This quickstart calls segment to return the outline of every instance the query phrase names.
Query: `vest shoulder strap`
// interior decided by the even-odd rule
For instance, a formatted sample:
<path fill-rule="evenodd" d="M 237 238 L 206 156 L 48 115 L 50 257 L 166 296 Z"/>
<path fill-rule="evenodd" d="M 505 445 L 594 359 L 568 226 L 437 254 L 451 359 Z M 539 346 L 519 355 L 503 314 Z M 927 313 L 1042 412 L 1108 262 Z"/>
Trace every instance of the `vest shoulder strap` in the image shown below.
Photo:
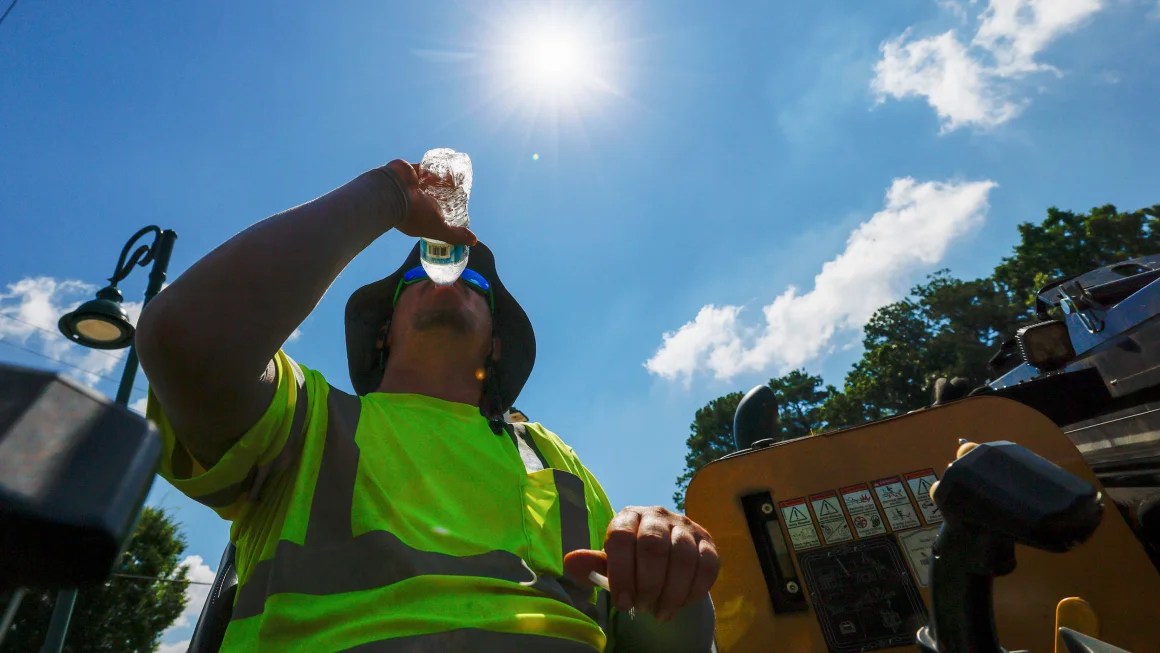
<path fill-rule="evenodd" d="M 527 431 L 525 423 L 521 422 L 505 423 L 505 428 L 519 452 L 527 472 L 531 473 L 551 467 L 535 444 L 533 437 Z"/>

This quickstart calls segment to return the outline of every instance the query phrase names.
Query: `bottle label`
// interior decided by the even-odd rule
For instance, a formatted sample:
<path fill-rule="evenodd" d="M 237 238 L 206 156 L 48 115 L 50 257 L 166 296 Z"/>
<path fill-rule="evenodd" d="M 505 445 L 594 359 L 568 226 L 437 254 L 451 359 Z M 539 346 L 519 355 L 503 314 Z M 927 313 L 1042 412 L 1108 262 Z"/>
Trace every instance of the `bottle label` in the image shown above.
<path fill-rule="evenodd" d="M 447 244 L 442 244 L 428 243 L 426 249 L 426 255 L 428 259 L 436 259 L 440 260 L 449 259 L 452 257 L 452 246 Z"/>

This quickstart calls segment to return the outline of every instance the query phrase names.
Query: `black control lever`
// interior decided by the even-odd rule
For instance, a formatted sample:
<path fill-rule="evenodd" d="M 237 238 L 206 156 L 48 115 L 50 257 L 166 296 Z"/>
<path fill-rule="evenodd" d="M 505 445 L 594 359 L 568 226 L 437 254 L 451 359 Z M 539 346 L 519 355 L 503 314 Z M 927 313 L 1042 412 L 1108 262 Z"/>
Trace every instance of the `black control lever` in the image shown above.
<path fill-rule="evenodd" d="M 776 438 L 778 434 L 778 409 L 776 395 L 768 385 L 759 385 L 750 390 L 740 401 L 734 415 L 733 433 L 737 452 L 748 449 L 756 442 Z"/>
<path fill-rule="evenodd" d="M 1051 462 L 1014 443 L 1003 441 L 978 445 L 949 466 L 932 494 L 946 520 L 933 545 L 932 575 L 932 621 L 918 632 L 917 643 L 921 649 L 939 653 L 996 653 L 1003 651 L 997 640 L 993 615 L 992 578 L 1010 573 L 1016 566 L 1014 543 L 1055 552 L 1067 551 L 1087 539 L 1100 523 L 1103 508 L 1100 494 L 1089 484 Z"/>

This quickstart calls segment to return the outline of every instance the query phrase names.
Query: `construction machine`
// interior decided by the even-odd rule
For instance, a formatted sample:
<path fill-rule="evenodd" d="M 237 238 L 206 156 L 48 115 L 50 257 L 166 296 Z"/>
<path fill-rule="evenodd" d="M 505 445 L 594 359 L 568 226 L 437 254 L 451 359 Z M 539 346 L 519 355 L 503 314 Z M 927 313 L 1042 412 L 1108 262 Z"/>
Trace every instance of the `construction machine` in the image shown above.
<path fill-rule="evenodd" d="M 705 466 L 692 478 L 686 497 L 687 513 L 713 533 L 722 557 L 722 574 L 712 593 L 717 612 L 717 647 L 722 653 L 783 650 L 840 653 L 877 650 L 993 651 L 1004 650 L 1160 650 L 1160 587 L 1154 507 L 1160 473 L 1160 255 L 1126 261 L 1046 285 L 1036 296 L 1036 323 L 1020 328 L 990 361 L 991 381 L 975 390 L 943 382 L 933 407 L 853 428 L 781 441 L 772 390 L 760 385 L 743 398 L 734 421 L 737 451 Z M 991 442 L 955 459 L 962 442 Z"/>

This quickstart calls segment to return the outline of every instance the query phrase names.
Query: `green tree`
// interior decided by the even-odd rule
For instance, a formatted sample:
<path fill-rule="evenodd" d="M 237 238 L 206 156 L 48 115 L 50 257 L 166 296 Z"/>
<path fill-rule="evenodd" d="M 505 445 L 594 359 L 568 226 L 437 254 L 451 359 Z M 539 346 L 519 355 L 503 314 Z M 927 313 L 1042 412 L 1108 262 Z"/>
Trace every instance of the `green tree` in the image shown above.
<path fill-rule="evenodd" d="M 820 410 L 823 403 L 828 397 L 831 390 L 823 386 L 823 379 L 819 376 L 811 375 L 800 369 L 770 380 L 769 385 L 774 391 L 778 401 L 778 417 L 782 440 L 809 435 L 823 430 L 824 425 L 821 419 Z"/>
<path fill-rule="evenodd" d="M 733 416 L 744 393 L 734 392 L 714 399 L 696 412 L 690 428 L 691 432 L 686 442 L 687 448 L 685 471 L 677 479 L 677 490 L 672 497 L 678 510 L 684 510 L 684 499 L 687 486 L 696 472 L 710 462 L 733 451 L 735 447 L 733 432 Z"/>
<path fill-rule="evenodd" d="M 683 473 L 677 480 L 677 491 L 672 495 L 677 508 L 683 510 L 686 489 L 695 473 L 710 462 L 736 450 L 733 429 L 734 414 L 744 393 L 735 392 L 712 400 L 696 412 L 687 441 L 686 467 Z M 808 435 L 822 429 L 819 413 L 822 404 L 829 395 L 829 390 L 822 387 L 822 377 L 807 374 L 804 370 L 794 370 L 780 377 L 771 379 L 768 383 L 777 398 L 780 438 L 784 439 Z"/>
<path fill-rule="evenodd" d="M 907 298 L 878 309 L 864 327 L 863 354 L 847 374 L 841 392 L 834 388 L 821 410 L 821 418 L 831 428 L 851 426 L 920 408 L 930 403 L 933 382 L 939 377 L 964 377 L 974 386 L 985 382 L 987 361 L 1022 316 L 1021 308 L 991 279 L 964 281 L 951 277 L 945 269 L 928 277 L 925 283 L 914 287 Z"/>
<path fill-rule="evenodd" d="M 161 634 L 181 613 L 185 606 L 185 591 L 188 585 L 187 569 L 179 564 L 179 557 L 187 544 L 176 523 L 161 509 L 146 507 L 116 569 L 117 576 L 100 586 L 82 589 L 79 594 L 63 650 L 75 653 L 92 651 L 151 652 L 158 646 Z M 44 641 L 56 592 L 30 592 L 24 599 L 4 643 L 5 651 L 38 651 Z M 125 576 L 141 576 L 162 581 L 137 579 Z"/>
<path fill-rule="evenodd" d="M 1130 212 L 1118 212 L 1115 206 L 1109 205 L 1093 208 L 1088 214 L 1078 214 L 1053 207 L 1048 209 L 1046 218 L 1039 224 L 1023 223 L 1018 226 L 1021 241 L 1015 246 L 1013 255 L 1004 259 L 995 269 L 993 277 L 1025 309 L 1026 315 L 1030 316 L 1036 290 L 1055 278 L 1075 276 L 1095 268 L 1126 259 L 1160 252 L 1160 204 Z"/>
<path fill-rule="evenodd" d="M 930 404 L 933 382 L 940 377 L 964 377 L 973 387 L 987 382 L 987 362 L 1003 342 L 1021 326 L 1034 321 L 1034 297 L 1037 290 L 1052 279 L 1072 276 L 1115 262 L 1160 251 L 1160 205 L 1129 213 L 1120 213 L 1109 204 L 1082 215 L 1051 208 L 1041 224 L 1026 223 L 1019 225 L 1020 240 L 1011 256 L 1003 259 L 990 277 L 968 281 L 957 279 L 944 270 L 931 275 L 924 284 L 914 287 L 907 298 L 878 309 L 864 328 L 863 355 L 851 368 L 840 391 L 835 389 L 822 408 L 821 417 L 831 428 L 851 426 L 924 407 Z"/>

